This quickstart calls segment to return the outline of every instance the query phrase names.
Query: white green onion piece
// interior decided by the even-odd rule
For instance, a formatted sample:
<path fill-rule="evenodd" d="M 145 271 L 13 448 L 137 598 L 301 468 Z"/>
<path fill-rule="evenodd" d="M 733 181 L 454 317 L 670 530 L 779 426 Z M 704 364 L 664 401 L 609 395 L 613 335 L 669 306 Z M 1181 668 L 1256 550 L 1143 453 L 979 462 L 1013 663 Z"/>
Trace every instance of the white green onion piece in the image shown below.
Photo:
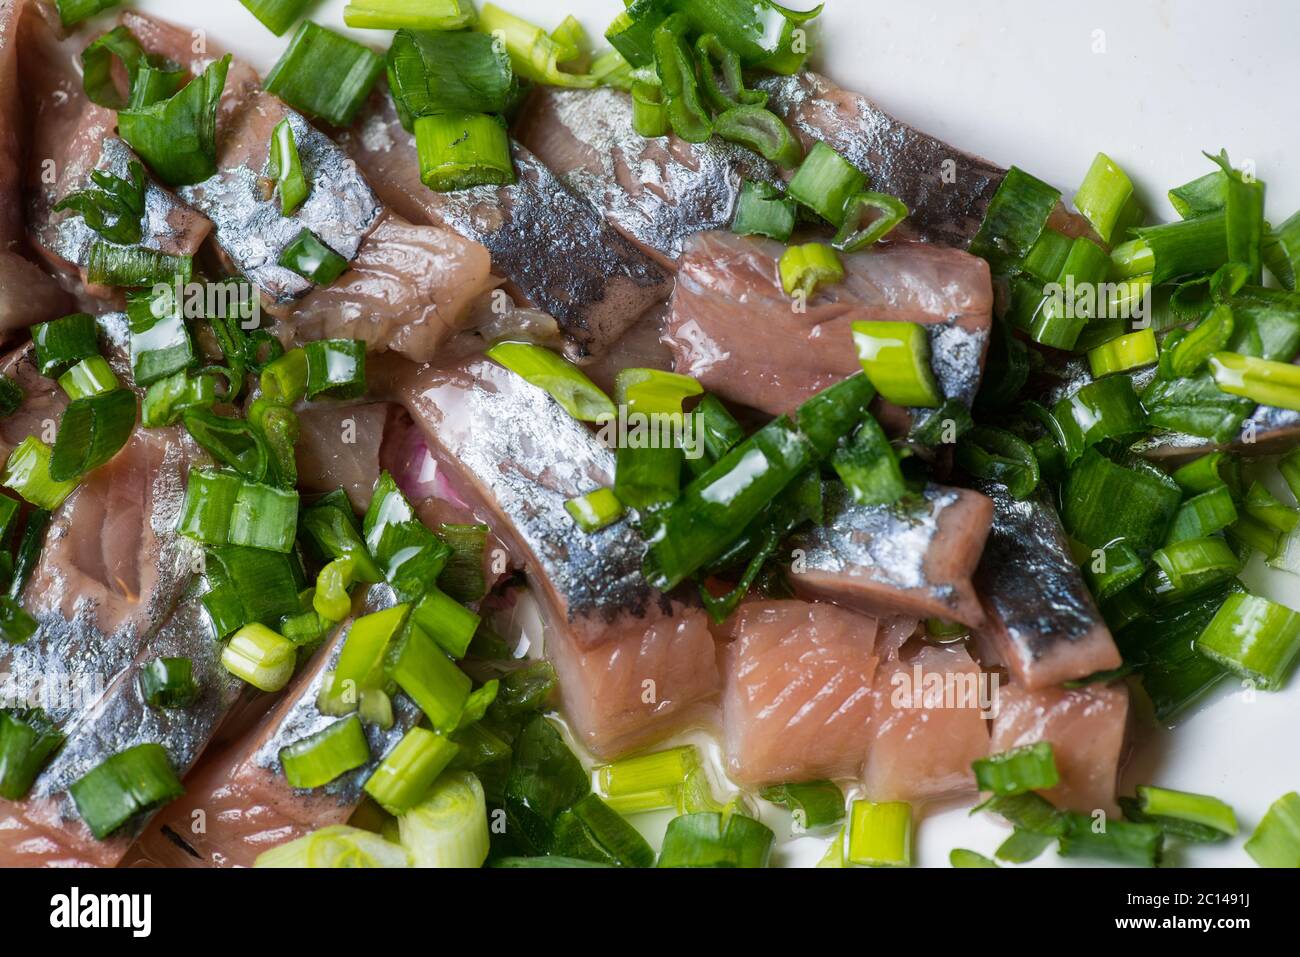
<path fill-rule="evenodd" d="M 485 862 L 489 849 L 489 834 L 484 792 L 481 784 L 473 774 L 463 771 L 444 772 L 424 799 L 397 818 L 401 842 L 411 856 L 414 866 L 434 868 L 478 868 Z"/>
<path fill-rule="evenodd" d="M 228 641 L 221 654 L 221 663 L 226 670 L 262 691 L 269 692 L 280 691 L 287 685 L 295 670 L 297 649 L 293 644 L 264 625 L 253 623 L 240 628 Z"/>

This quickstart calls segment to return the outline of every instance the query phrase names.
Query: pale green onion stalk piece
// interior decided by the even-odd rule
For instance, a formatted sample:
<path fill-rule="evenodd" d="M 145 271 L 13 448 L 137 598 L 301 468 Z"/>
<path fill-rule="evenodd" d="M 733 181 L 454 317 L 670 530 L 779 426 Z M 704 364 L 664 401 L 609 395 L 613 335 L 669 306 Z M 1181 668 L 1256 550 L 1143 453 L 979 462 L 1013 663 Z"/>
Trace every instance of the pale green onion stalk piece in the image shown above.
<path fill-rule="evenodd" d="M 849 827 L 848 856 L 849 863 L 873 866 L 908 867 L 911 863 L 912 813 L 910 804 L 903 802 L 873 803 L 862 799 L 852 803 Z"/>
<path fill-rule="evenodd" d="M 689 774 L 701 765 L 698 751 L 693 744 L 629 758 L 599 767 L 597 771 L 597 780 L 602 793 L 608 796 L 619 796 L 684 785 Z"/>
<path fill-rule="evenodd" d="M 810 298 L 821 285 L 838 283 L 844 279 L 845 271 L 839 256 L 833 248 L 828 245 L 816 242 L 788 247 L 779 259 L 779 272 L 783 289 L 788 296 L 802 295 Z"/>
<path fill-rule="evenodd" d="M 262 691 L 273 692 L 281 690 L 287 685 L 295 670 L 297 647 L 266 626 L 254 623 L 245 626 L 231 636 L 222 652 L 221 661 L 226 670 Z"/>
<path fill-rule="evenodd" d="M 852 332 L 860 363 L 868 378 L 882 397 L 896 405 L 935 408 L 941 404 L 942 396 L 930 364 L 930 345 L 926 328 L 917 323 L 901 321 L 863 321 L 852 323 Z"/>
<path fill-rule="evenodd" d="M 588 533 L 594 533 L 619 520 L 626 512 L 626 508 L 610 488 L 601 488 L 569 500 L 565 504 L 566 510 L 581 530 Z"/>
<path fill-rule="evenodd" d="M 470 772 L 453 771 L 442 774 L 426 798 L 398 817 L 400 840 L 409 853 L 414 866 L 432 868 L 479 868 L 486 859 L 490 841 L 484 791 L 478 779 Z"/>
<path fill-rule="evenodd" d="M 1113 339 L 1088 351 L 1088 358 L 1092 375 L 1097 378 L 1110 374 L 1153 364 L 1158 361 L 1158 346 L 1154 331 L 1150 329 L 1145 329 Z"/>
<path fill-rule="evenodd" d="M 1277 800 L 1269 809 L 1245 845 L 1245 849 L 1261 867 L 1287 868 L 1300 868 L 1300 793 L 1290 792 Z"/>
<path fill-rule="evenodd" d="M 1239 829 L 1234 810 L 1223 801 L 1210 796 L 1150 786 L 1140 786 L 1136 789 L 1142 812 L 1153 816 L 1175 818 L 1189 821 L 1210 827 L 1229 835 L 1235 835 Z"/>
<path fill-rule="evenodd" d="M 260 854 L 253 865 L 257 868 L 405 868 L 410 866 L 410 859 L 405 849 L 372 832 L 345 825 L 335 825 L 320 829 L 302 837 Z"/>
<path fill-rule="evenodd" d="M 841 827 L 835 837 L 830 843 L 825 853 L 815 867 L 820 868 L 845 868 L 849 866 L 847 862 L 845 845 L 846 837 L 846 827 Z"/>

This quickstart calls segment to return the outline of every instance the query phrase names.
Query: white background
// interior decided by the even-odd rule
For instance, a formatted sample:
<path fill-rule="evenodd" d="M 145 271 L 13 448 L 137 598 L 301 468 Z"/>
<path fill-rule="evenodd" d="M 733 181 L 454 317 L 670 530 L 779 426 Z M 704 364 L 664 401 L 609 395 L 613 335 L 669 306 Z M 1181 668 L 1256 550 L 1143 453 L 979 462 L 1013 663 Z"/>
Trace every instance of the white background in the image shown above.
<path fill-rule="evenodd" d="M 904 121 L 1002 165 L 1015 163 L 1069 192 L 1084 174 L 1095 152 L 1105 151 L 1131 174 L 1157 219 L 1173 218 L 1163 192 L 1211 169 L 1199 151 L 1227 148 L 1235 164 L 1251 160 L 1268 186 L 1268 215 L 1276 223 L 1300 209 L 1300 129 L 1294 97 L 1300 89 L 1300 60 L 1293 48 L 1300 31 L 1300 5 L 1290 0 L 1098 0 L 1064 3 L 1036 0 L 910 0 L 901 2 L 828 1 L 815 65 L 838 82 L 867 95 Z M 1244 835 L 1223 846 L 1172 849 L 1174 865 L 1251 865 L 1240 844 L 1274 798 L 1300 787 L 1300 682 L 1298 678 L 1282 693 L 1249 695 L 1227 684 L 1172 735 L 1141 724 L 1123 791 L 1143 782 L 1212 793 L 1235 805 Z M 139 0 L 133 6 L 210 30 L 212 38 L 266 71 L 288 41 L 272 35 L 234 0 Z M 963 845 L 990 855 L 1006 831 L 961 809 L 929 809 L 917 828 L 917 858 L 924 865 L 946 866 L 949 849 Z M 504 0 L 499 4 L 550 29 L 571 11 L 598 37 L 622 5 L 618 0 Z M 1271 597 L 1300 609 L 1300 580 L 1276 572 L 1265 580 L 1256 562 L 1246 579 Z M 317 22 L 342 30 L 343 0 L 326 0 L 312 13 Z M 812 840 L 803 840 L 779 854 L 785 863 L 809 863 L 820 853 Z M 375 32 L 354 33 L 374 45 L 385 45 L 388 38 Z M 1035 867 L 1058 863 L 1050 850 Z M 792 7 L 811 7 L 807 0 L 786 0 Z M 782 835 L 785 822 L 769 818 Z"/>

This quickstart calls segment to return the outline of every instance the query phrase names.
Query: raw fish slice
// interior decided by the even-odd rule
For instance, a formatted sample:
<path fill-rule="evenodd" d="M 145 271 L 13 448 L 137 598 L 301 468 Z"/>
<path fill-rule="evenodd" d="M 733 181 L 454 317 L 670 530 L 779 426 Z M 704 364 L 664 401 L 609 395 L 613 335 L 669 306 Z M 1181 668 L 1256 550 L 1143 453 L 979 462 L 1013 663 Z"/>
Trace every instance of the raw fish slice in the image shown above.
<path fill-rule="evenodd" d="M 301 434 L 295 447 L 300 493 L 326 493 L 342 487 L 357 511 L 363 513 L 369 504 L 373 490 L 381 472 L 380 457 L 386 425 L 393 408 L 389 403 L 368 403 L 353 405 L 322 403 L 308 406 L 297 411 Z"/>
<path fill-rule="evenodd" d="M 803 780 L 854 777 L 861 767 L 872 734 L 870 726 L 875 706 L 873 682 L 879 660 L 873 649 L 878 621 L 833 606 L 795 601 L 760 601 L 743 604 L 726 624 L 724 719 L 728 775 L 744 785 L 764 785 Z"/>
<path fill-rule="evenodd" d="M 1124 684 L 1102 685 L 1094 683 L 1077 689 L 1045 688 L 1030 691 L 1013 684 L 1001 689 L 997 715 L 993 723 L 991 752 L 996 753 L 1045 740 L 1052 744 L 1061 782 L 1057 787 L 1041 793 L 1058 807 L 1089 815 L 1099 808 L 1113 817 L 1119 813 L 1115 799 L 1128 715 L 1129 693 Z"/>
<path fill-rule="evenodd" d="M 789 579 L 796 592 L 806 597 L 828 600 L 872 614 L 940 618 L 972 625 L 981 622 L 983 612 L 971 578 L 981 557 L 994 509 L 988 498 L 976 492 L 929 484 L 920 495 L 891 506 L 867 506 L 854 503 L 842 483 L 828 483 L 825 493 L 826 520 L 823 525 L 811 527 L 795 536 L 791 546 L 798 551 Z"/>
<path fill-rule="evenodd" d="M 991 677 L 983 675 L 962 646 L 925 646 L 912 657 L 881 668 L 876 679 L 877 704 L 863 777 L 866 796 L 873 801 L 917 801 L 940 800 L 973 792 L 976 786 L 970 763 L 989 754 L 989 735 L 984 713 L 992 708 Z"/>

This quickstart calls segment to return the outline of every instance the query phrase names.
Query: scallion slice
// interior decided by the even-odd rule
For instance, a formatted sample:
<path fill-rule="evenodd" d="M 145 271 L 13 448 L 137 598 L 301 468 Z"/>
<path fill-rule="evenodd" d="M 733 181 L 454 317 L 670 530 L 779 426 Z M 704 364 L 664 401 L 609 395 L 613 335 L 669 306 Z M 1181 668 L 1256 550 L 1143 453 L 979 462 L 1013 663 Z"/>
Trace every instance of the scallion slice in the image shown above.
<path fill-rule="evenodd" d="M 58 378 L 59 384 L 72 400 L 98 395 L 118 389 L 120 384 L 108 363 L 102 356 L 96 355 L 79 362 Z"/>
<path fill-rule="evenodd" d="M 999 866 L 996 862 L 977 852 L 961 848 L 954 848 L 949 855 L 950 865 L 954 868 L 998 868 Z"/>
<path fill-rule="evenodd" d="M 80 22 L 95 16 L 119 4 L 122 0 L 55 0 L 55 4 L 63 26 L 70 29 Z"/>
<path fill-rule="evenodd" d="M 397 33 L 387 55 L 389 85 L 401 116 L 412 119 L 450 111 L 493 114 L 506 112 L 517 92 L 509 55 L 493 37 L 478 32 L 443 32 L 403 29 Z"/>
<path fill-rule="evenodd" d="M 1248 490 L 1243 503 L 1245 512 L 1253 518 L 1285 534 L 1291 532 L 1300 522 L 1300 512 L 1284 504 L 1259 481 L 1255 481 Z"/>
<path fill-rule="evenodd" d="M 450 734 L 457 726 L 471 690 L 471 680 L 447 656 L 433 638 L 417 625 L 410 622 L 388 650 L 384 663 L 385 673 L 401 687 L 422 710 L 437 730 Z"/>
<path fill-rule="evenodd" d="M 208 178 L 216 172 L 216 114 L 232 57 L 228 55 L 210 64 L 203 73 L 170 98 L 147 106 L 119 111 L 117 119 L 119 135 L 153 170 L 164 183 L 174 187 L 195 184 Z M 166 282 L 172 278 L 169 274 L 159 281 Z"/>
<path fill-rule="evenodd" d="M 304 229 L 283 249 L 277 263 L 320 286 L 330 286 L 348 269 L 348 260 L 328 247 L 310 229 Z"/>
<path fill-rule="evenodd" d="M 1178 485 L 1187 492 L 1194 493 L 1207 491 L 1226 485 L 1235 498 L 1239 494 L 1240 484 L 1240 463 L 1235 457 L 1225 452 L 1214 452 L 1195 459 L 1177 469 L 1172 476 Z"/>
<path fill-rule="evenodd" d="M 1230 489 L 1226 486 L 1220 485 L 1210 490 L 1188 498 L 1178 508 L 1167 541 L 1172 542 L 1209 536 L 1233 524 L 1239 517 Z"/>
<path fill-rule="evenodd" d="M 1064 812 L 1065 832 L 1059 836 L 1059 853 L 1064 857 L 1095 857 L 1138 866 L 1155 867 L 1160 863 L 1163 847 L 1163 832 L 1158 825 L 1112 820 L 1098 822 L 1092 816 L 1071 812 Z"/>
<path fill-rule="evenodd" d="M 633 104 L 632 125 L 637 134 L 643 137 L 652 138 L 667 136 L 671 131 L 671 123 L 667 106 L 664 100 L 662 85 L 638 80 L 634 82 L 630 91 Z"/>
<path fill-rule="evenodd" d="M 1136 203 L 1132 181 L 1122 169 L 1103 153 L 1098 152 L 1074 198 L 1074 205 L 1089 222 L 1104 243 L 1111 244 L 1114 236 L 1123 236 L 1128 227 L 1136 225 L 1142 214 Z"/>
<path fill-rule="evenodd" d="M 671 787 L 679 787 L 685 783 L 688 774 L 699 766 L 700 760 L 697 748 L 687 745 L 620 760 L 596 769 L 598 786 L 603 794 L 610 797 L 621 796 Z"/>
<path fill-rule="evenodd" d="M 831 780 L 799 782 L 766 787 L 759 792 L 761 798 L 789 809 L 795 817 L 798 824 L 798 831 L 813 830 L 838 824 L 845 816 L 844 794 L 839 786 Z"/>
<path fill-rule="evenodd" d="M 297 529 L 298 493 L 248 481 L 230 473 L 209 469 L 196 469 L 191 471 L 178 527 L 180 533 L 208 545 L 233 545 L 267 550 L 286 554 L 292 551 Z"/>
<path fill-rule="evenodd" d="M 1088 359 L 1091 373 L 1096 378 L 1153 364 L 1158 360 L 1159 353 L 1155 332 L 1151 329 L 1143 329 L 1111 340 L 1088 351 Z"/>
<path fill-rule="evenodd" d="M 1242 677 L 1255 681 L 1263 690 L 1274 690 L 1284 685 L 1292 664 L 1300 653 L 1300 615 L 1288 608 L 1264 598 L 1244 593 L 1236 593 L 1228 596 L 1213 619 L 1196 640 L 1196 650 Z"/>
<path fill-rule="evenodd" d="M 58 508 L 79 484 L 78 480 L 55 481 L 50 474 L 52 449 L 35 436 L 28 436 L 9 455 L 0 483 L 16 492 L 31 504 L 52 511 Z"/>
<path fill-rule="evenodd" d="M 556 818 L 551 854 L 615 866 L 644 868 L 654 864 L 655 858 L 654 851 L 636 829 L 629 824 L 596 794 L 586 794 Z"/>
<path fill-rule="evenodd" d="M 1037 314 L 1030 323 L 1028 331 L 1034 341 L 1057 349 L 1073 349 L 1083 329 L 1098 310 L 1100 303 L 1089 303 L 1084 290 L 1095 290 L 1106 278 L 1111 264 L 1106 251 L 1086 237 L 1079 237 L 1074 240 L 1057 283 L 1061 293 L 1046 298 Z"/>
<path fill-rule="evenodd" d="M 675 13 L 662 22 L 654 31 L 653 42 L 655 70 L 661 82 L 670 124 L 675 134 L 686 142 L 697 143 L 707 142 L 713 134 L 714 127 L 699 88 L 699 69 L 694 52 L 686 36 L 688 25 L 682 13 Z"/>
<path fill-rule="evenodd" d="M 1236 835 L 1238 828 L 1235 813 L 1229 805 L 1215 797 L 1144 785 L 1137 788 L 1140 810 L 1145 814 L 1158 818 L 1172 818 L 1188 821 L 1209 827 L 1228 835 Z"/>
<path fill-rule="evenodd" d="M 384 69 L 383 59 L 365 46 L 307 20 L 301 26 L 264 82 L 266 90 L 300 111 L 338 127 L 346 127 L 352 123 L 375 82 Z"/>
<path fill-rule="evenodd" d="M 86 281 L 91 284 L 126 288 L 150 287 L 159 284 L 171 285 L 178 282 L 183 285 L 189 282 L 193 268 L 191 256 L 177 257 L 139 247 L 120 247 L 97 241 L 91 246 L 86 267 Z"/>
<path fill-rule="evenodd" d="M 783 243 L 788 241 L 794 229 L 797 211 L 795 202 L 770 183 L 760 181 L 746 180 L 742 186 L 731 228 L 737 235 L 763 235 Z"/>
<path fill-rule="evenodd" d="M 654 63 L 653 35 L 655 31 L 672 12 L 670 0 L 634 0 L 614 19 L 606 31 L 606 38 L 620 55 L 633 67 L 647 67 Z"/>
<path fill-rule="evenodd" d="M 1072 466 L 1086 449 L 1103 441 L 1133 439 L 1147 430 L 1146 415 L 1133 389 L 1131 378 L 1123 376 L 1101 378 L 1085 385 L 1074 394 L 1061 400 L 1052 411 L 1060 429 L 1059 435 L 1067 466 Z"/>
<path fill-rule="evenodd" d="M 1300 211 L 1266 235 L 1263 248 L 1263 259 L 1269 270 L 1280 286 L 1288 290 L 1295 290 L 1297 285 L 1297 275 L 1300 271 Z"/>
<path fill-rule="evenodd" d="M 317 0 L 239 0 L 244 7 L 277 37 L 283 35 Z"/>
<path fill-rule="evenodd" d="M 589 75 L 563 72 L 559 68 L 560 57 L 566 55 L 564 48 L 542 29 L 490 3 L 482 5 L 474 30 L 497 37 L 510 55 L 516 74 L 540 84 L 578 88 L 593 88 L 596 84 L 595 79 Z"/>
<path fill-rule="evenodd" d="M 320 731 L 280 750 L 279 758 L 286 778 L 292 787 L 307 789 L 322 787 L 347 772 L 365 765 L 370 759 L 370 750 L 360 720 L 353 716 L 330 725 Z"/>
<path fill-rule="evenodd" d="M 407 622 L 409 606 L 404 603 L 391 608 L 359 617 L 351 624 L 331 678 L 322 685 L 322 699 L 328 701 L 332 710 L 326 713 L 348 713 L 356 708 L 363 690 L 381 686 L 383 682 L 383 661 L 391 642 Z"/>
<path fill-rule="evenodd" d="M 336 623 L 344 620 L 351 610 L 351 601 L 348 591 L 352 584 L 353 564 L 351 558 L 343 557 L 334 560 L 325 565 L 318 574 L 311 607 L 323 620 Z"/>
<path fill-rule="evenodd" d="M 783 290 L 790 296 L 800 295 L 806 298 L 811 297 L 821 285 L 841 282 L 845 275 L 843 264 L 834 249 L 826 244 L 815 242 L 787 247 L 779 261 L 779 272 Z"/>
<path fill-rule="evenodd" d="M 68 194 L 54 206 L 54 211 L 74 210 L 81 216 L 87 225 L 105 239 L 113 243 L 128 245 L 139 243 L 143 236 L 142 221 L 144 217 L 147 185 L 143 166 L 136 160 L 129 163 L 129 180 L 98 170 L 89 172 L 92 188 Z"/>
<path fill-rule="evenodd" d="M 480 868 L 488 855 L 490 847 L 489 822 L 483 786 L 474 775 L 465 771 L 450 771 L 439 777 L 433 788 L 414 806 L 398 816 L 398 828 L 401 842 L 417 867 L 465 868 Z"/>
<path fill-rule="evenodd" d="M 912 812 L 911 805 L 904 802 L 873 803 L 865 800 L 855 800 L 851 805 L 848 839 L 847 859 L 850 863 L 871 866 L 911 866 Z"/>
<path fill-rule="evenodd" d="M 183 708 L 192 703 L 199 693 L 193 677 L 192 659 L 181 657 L 160 657 L 154 659 L 141 669 L 139 676 L 141 694 L 149 706 L 157 708 Z"/>
<path fill-rule="evenodd" d="M 446 654 L 456 660 L 464 657 L 481 621 L 480 616 L 436 587 L 430 586 L 411 611 L 412 621 L 434 639 Z"/>
<path fill-rule="evenodd" d="M 319 829 L 303 837 L 263 852 L 257 858 L 254 864 L 256 868 L 404 868 L 411 866 L 410 856 L 405 849 L 370 831 L 346 825 L 334 825 Z"/>
<path fill-rule="evenodd" d="M 1014 271 L 1030 252 L 1041 235 L 1050 216 L 1060 199 L 1060 191 L 1014 166 L 1008 171 L 989 205 L 983 222 L 970 247 L 970 252 L 987 260 L 995 273 L 1002 274 Z"/>
<path fill-rule="evenodd" d="M 158 807 L 182 795 L 184 789 L 171 766 L 166 750 L 157 743 L 145 743 L 127 749 L 112 756 L 69 786 L 68 790 L 81 816 L 97 839 L 102 840 L 138 815 Z"/>
<path fill-rule="evenodd" d="M 37 325 L 32 330 L 37 369 L 42 376 L 57 377 L 78 362 L 98 354 L 98 332 L 94 317 L 84 313 L 78 313 Z"/>
<path fill-rule="evenodd" d="M 617 521 L 626 513 L 626 508 L 610 488 L 601 488 L 569 500 L 565 504 L 566 509 L 577 525 L 585 532 L 590 534 L 600 530 Z"/>
<path fill-rule="evenodd" d="M 0 642 L 12 646 L 24 644 L 37 634 L 39 624 L 18 602 L 15 598 L 6 595 L 0 597 Z"/>
<path fill-rule="evenodd" d="M 858 431 L 849 442 L 835 449 L 831 456 L 831 465 L 857 503 L 865 505 L 882 505 L 893 504 L 906 493 L 906 486 L 897 455 L 877 420 L 868 414 Z"/>
<path fill-rule="evenodd" d="M 1060 780 L 1052 745 L 1047 741 L 1040 741 L 1032 744 L 1019 747 L 975 761 L 972 766 L 980 790 L 1003 796 L 1011 796 L 1033 791 L 1046 790 L 1056 786 Z"/>
<path fill-rule="evenodd" d="M 733 50 L 723 44 L 715 34 L 707 33 L 698 37 L 695 45 L 704 99 L 713 111 L 721 114 L 741 106 L 764 106 L 767 101 L 767 94 L 761 91 L 746 90 L 740 56 Z M 802 157 L 802 147 L 797 144 L 798 152 L 790 163 L 781 165 L 792 166 Z"/>
<path fill-rule="evenodd" d="M 345 25 L 359 29 L 405 29 L 427 31 L 456 31 L 473 25 L 478 17 L 471 0 L 350 0 L 343 12 Z"/>
<path fill-rule="evenodd" d="M 767 866 L 775 836 L 771 830 L 761 823 L 741 814 L 726 815 L 718 812 L 699 812 L 679 816 L 670 822 L 665 833 L 657 868 L 706 867 L 762 868 Z"/>
<path fill-rule="evenodd" d="M 242 627 L 231 636 L 222 651 L 221 662 L 227 671 L 262 691 L 275 692 L 282 690 L 293 676 L 297 654 L 296 646 L 266 626 L 252 622 Z"/>
<path fill-rule="evenodd" d="M 40 708 L 27 709 L 9 708 L 0 710 L 0 797 L 10 801 L 18 801 L 24 799 L 48 761 L 63 743 L 65 735 L 59 731 Z"/>
<path fill-rule="evenodd" d="M 196 363 L 196 353 L 179 304 L 171 292 L 155 297 L 152 292 L 143 290 L 127 294 L 127 308 L 132 374 L 137 385 L 148 386 L 162 379 L 190 368 Z"/>
<path fill-rule="evenodd" d="M 1289 868 L 1300 867 L 1300 794 L 1292 791 L 1275 801 L 1266 813 L 1245 845 L 1245 849 L 1261 867 Z"/>
<path fill-rule="evenodd" d="M 834 247 L 844 252 L 855 252 L 868 248 L 887 236 L 909 213 L 907 206 L 896 197 L 879 192 L 863 191 L 852 196 L 847 202 L 843 221 L 833 241 Z"/>
<path fill-rule="evenodd" d="M 920 324 L 903 321 L 861 321 L 852 324 L 852 332 L 860 363 L 870 381 L 883 398 L 898 405 L 935 408 L 941 404 L 942 396 L 930 365 L 930 343 L 926 328 Z"/>
<path fill-rule="evenodd" d="M 313 399 L 321 395 L 338 399 L 354 399 L 364 395 L 366 388 L 366 343 L 362 340 L 342 339 L 313 340 L 304 347 L 307 363 L 306 398 Z"/>
<path fill-rule="evenodd" d="M 1274 361 L 1231 352 L 1217 352 L 1209 358 L 1210 370 L 1219 389 L 1232 395 L 1242 396 L 1260 404 L 1300 411 L 1300 369 L 1287 362 Z"/>
<path fill-rule="evenodd" d="M 838 228 L 846 222 L 846 207 L 852 198 L 866 189 L 867 177 L 839 153 L 823 142 L 818 142 L 812 148 L 789 183 L 787 189 L 788 195 Z"/>
<path fill-rule="evenodd" d="M 1229 261 L 1227 212 L 1219 211 L 1174 223 L 1137 229 L 1138 239 L 1116 248 L 1112 253 L 1112 262 L 1116 265 L 1119 279 L 1150 272 L 1153 283 L 1157 285 L 1180 277 L 1213 272 Z"/>
<path fill-rule="evenodd" d="M 803 157 L 803 149 L 799 140 L 794 136 L 781 118 L 771 111 L 759 105 L 742 105 L 733 107 L 718 115 L 714 120 L 714 133 L 723 139 L 747 147 L 777 166 L 786 169 L 794 168 Z"/>
<path fill-rule="evenodd" d="M 509 184 L 515 181 L 509 136 L 501 120 L 493 114 L 451 111 L 417 118 L 414 123 L 422 180 L 429 188 L 439 192 L 448 192 L 486 184 Z"/>
<path fill-rule="evenodd" d="M 576 366 L 555 352 L 535 344 L 520 342 L 501 342 L 487 351 L 487 356 L 549 394 L 571 415 L 580 421 L 597 422 L 617 416 L 617 411 L 612 401 Z"/>
<path fill-rule="evenodd" d="M 276 180 L 280 196 L 282 216 L 291 217 L 309 195 L 309 185 L 304 174 L 292 127 L 288 119 L 284 119 L 276 127 L 272 134 L 269 158 L 269 171 L 271 178 Z"/>
<path fill-rule="evenodd" d="M 1089 448 L 1070 471 L 1062 487 L 1062 517 L 1068 531 L 1077 539 L 1094 548 L 1103 547 L 1117 540 L 1125 540 L 1140 554 L 1160 546 L 1166 539 L 1169 526 L 1182 498 L 1181 491 L 1173 480 L 1155 468 L 1135 461 L 1125 465 L 1114 462 L 1093 448 Z"/>
<path fill-rule="evenodd" d="M 451 549 L 419 520 L 409 502 L 396 486 L 391 476 L 385 471 L 377 485 L 364 521 L 364 533 L 367 546 L 388 582 L 403 601 L 412 601 L 419 598 L 437 579 L 451 555 Z"/>

